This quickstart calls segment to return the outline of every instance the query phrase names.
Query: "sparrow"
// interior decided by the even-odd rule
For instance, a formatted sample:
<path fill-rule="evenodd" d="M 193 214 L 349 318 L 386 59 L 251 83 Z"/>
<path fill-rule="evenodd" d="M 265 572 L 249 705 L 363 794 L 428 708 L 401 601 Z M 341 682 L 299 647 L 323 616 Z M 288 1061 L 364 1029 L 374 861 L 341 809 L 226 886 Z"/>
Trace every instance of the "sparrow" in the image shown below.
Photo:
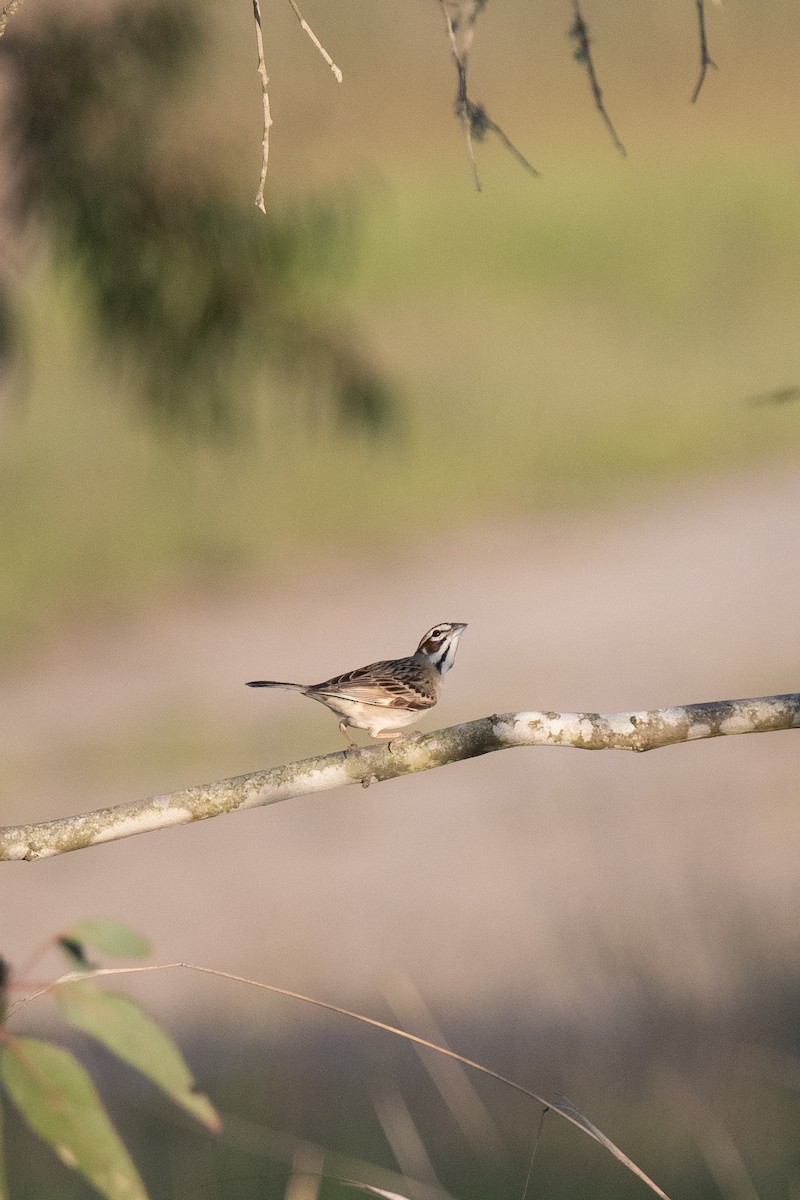
<path fill-rule="evenodd" d="M 416 721 L 439 700 L 444 676 L 453 664 L 461 635 L 467 626 L 462 623 L 439 623 L 425 634 L 412 656 L 375 662 L 314 685 L 262 680 L 247 682 L 248 687 L 267 687 L 294 690 L 322 703 L 342 718 L 339 723 L 339 730 L 348 742 L 348 749 L 358 749 L 358 744 L 349 736 L 348 727 L 364 729 L 375 739 L 403 740 L 406 736 L 399 728 Z"/>

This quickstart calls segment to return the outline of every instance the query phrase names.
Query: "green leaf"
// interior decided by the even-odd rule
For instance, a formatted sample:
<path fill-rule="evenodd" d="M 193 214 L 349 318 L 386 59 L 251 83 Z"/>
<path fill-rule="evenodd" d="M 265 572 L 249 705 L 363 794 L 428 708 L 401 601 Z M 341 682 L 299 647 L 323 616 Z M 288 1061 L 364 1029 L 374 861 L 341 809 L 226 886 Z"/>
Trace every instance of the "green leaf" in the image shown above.
<path fill-rule="evenodd" d="M 169 1036 L 127 995 L 105 991 L 88 982 L 72 982 L 56 988 L 55 998 L 64 1017 L 74 1025 L 98 1040 L 114 1054 L 147 1076 L 171 1098 L 214 1132 L 221 1127 L 220 1119 L 207 1097 L 194 1091 L 194 1079 L 179 1050 Z"/>
<path fill-rule="evenodd" d="M 61 935 L 57 940 L 58 947 L 64 955 L 72 968 L 77 971 L 87 971 L 93 969 L 93 964 L 86 955 L 84 947 L 81 942 Z"/>
<path fill-rule="evenodd" d="M 75 942 L 98 953 L 108 956 L 126 958 L 145 958 L 151 953 L 151 946 L 148 940 L 122 923 L 108 919 L 87 919 L 75 923 L 61 934 L 61 940 L 68 942 Z"/>
<path fill-rule="evenodd" d="M 51 1146 L 64 1164 L 80 1172 L 103 1195 L 112 1200 L 147 1200 L 147 1193 L 127 1150 L 114 1129 L 87 1073 L 68 1052 L 49 1043 L 29 1038 L 13 1038 L 8 1041 L 0 1056 L 0 1077 L 11 1099 L 32 1129 Z"/>

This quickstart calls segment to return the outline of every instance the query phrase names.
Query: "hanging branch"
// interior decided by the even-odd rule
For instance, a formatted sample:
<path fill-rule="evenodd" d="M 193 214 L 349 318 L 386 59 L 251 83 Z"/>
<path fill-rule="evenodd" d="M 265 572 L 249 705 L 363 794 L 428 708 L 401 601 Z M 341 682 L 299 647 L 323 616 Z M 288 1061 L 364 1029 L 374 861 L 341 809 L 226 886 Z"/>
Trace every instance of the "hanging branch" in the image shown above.
<path fill-rule="evenodd" d="M 471 120 L 468 114 L 469 101 L 467 91 L 467 69 L 466 65 L 467 51 L 459 54 L 454 25 L 446 5 L 446 0 L 440 0 L 441 6 L 452 51 L 458 79 L 455 112 L 462 125 L 476 191 L 481 192 L 481 184 L 477 168 L 472 138 Z M 470 25 L 474 26 L 474 16 Z"/>
<path fill-rule="evenodd" d="M 259 183 L 255 203 L 262 213 L 266 215 L 264 196 L 269 156 L 269 131 L 272 124 L 268 91 L 269 81 L 265 61 L 262 28 L 261 12 L 259 0 L 253 0 L 253 8 L 256 32 L 258 59 L 258 72 L 262 81 L 263 117 L 264 130 L 262 141 L 262 162 Z M 304 18 L 295 0 L 288 0 L 301 26 L 330 68 L 339 84 L 343 79 L 342 72 L 332 59 Z M 21 3 L 23 0 L 12 0 L 12 3 Z"/>
<path fill-rule="evenodd" d="M 710 56 L 708 49 L 705 20 L 705 13 L 704 0 L 696 0 L 700 54 L 700 72 L 698 80 L 691 98 L 691 103 L 695 103 L 703 86 L 709 65 L 717 70 L 717 65 Z"/>
<path fill-rule="evenodd" d="M 0 860 L 35 860 L 139 834 L 355 784 L 365 787 L 399 776 L 427 770 L 499 750 L 524 746 L 569 746 L 587 750 L 616 749 L 642 752 L 670 745 L 720 736 L 800 728 L 800 693 L 759 698 L 712 702 L 643 712 L 607 714 L 592 713 L 518 712 L 492 716 L 408 739 L 395 747 L 373 746 L 353 751 L 329 754 L 161 796 L 40 823 L 0 829 Z"/>
<path fill-rule="evenodd" d="M 483 140 L 487 132 L 494 133 L 525 170 L 538 178 L 539 172 L 524 156 L 508 137 L 504 131 L 489 115 L 484 107 L 472 101 L 468 95 L 467 68 L 468 57 L 474 35 L 475 22 L 478 14 L 484 6 L 486 0 L 439 0 L 457 73 L 457 89 L 454 111 L 461 124 L 465 139 L 475 187 L 479 193 L 482 189 L 472 142 Z M 455 18 L 450 14 L 453 7 L 457 14 Z"/>
<path fill-rule="evenodd" d="M 601 89 L 591 53 L 591 42 L 588 29 L 580 7 L 580 0 L 573 0 L 574 21 L 568 35 L 576 44 L 574 59 L 585 66 L 593 95 L 596 108 L 604 122 L 615 145 L 621 155 L 626 158 L 627 152 L 606 110 Z"/>
<path fill-rule="evenodd" d="M 322 45 L 314 32 L 308 24 L 302 14 L 295 0 L 288 0 L 302 28 L 314 45 L 324 60 L 330 68 L 338 83 L 342 83 L 343 79 L 343 74 L 339 67 L 336 65 L 327 51 Z"/>
<path fill-rule="evenodd" d="M 269 151 L 269 132 L 272 122 L 268 90 L 269 80 L 266 68 L 263 43 L 261 15 L 259 0 L 253 0 L 253 7 L 257 41 L 258 69 L 262 84 L 263 114 L 262 161 L 260 177 L 255 203 L 262 213 L 266 215 L 264 192 L 268 167 Z"/>

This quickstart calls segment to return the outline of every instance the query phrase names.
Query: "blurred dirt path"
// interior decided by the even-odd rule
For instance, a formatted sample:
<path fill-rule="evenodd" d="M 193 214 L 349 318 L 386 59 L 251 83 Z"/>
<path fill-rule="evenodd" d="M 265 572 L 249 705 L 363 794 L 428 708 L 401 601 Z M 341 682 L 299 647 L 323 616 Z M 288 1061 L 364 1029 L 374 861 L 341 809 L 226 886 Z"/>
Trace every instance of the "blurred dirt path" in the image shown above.
<path fill-rule="evenodd" d="M 98 914 L 122 915 L 155 938 L 159 958 L 191 959 L 369 1007 L 398 969 L 411 976 L 435 1005 L 470 1014 L 501 1005 L 528 1023 L 547 1011 L 600 1021 L 651 985 L 681 1003 L 725 1004 L 748 977 L 756 945 L 761 969 L 799 967 L 800 735 L 788 733 L 673 748 L 642 757 L 544 749 L 501 754 L 369 790 L 351 789 L 74 854 L 52 862 L 0 866 L 4 950 L 12 959 L 72 918 Z M 6 673 L 0 683 L 0 757 L 4 763 L 3 822 L 48 818 L 340 747 L 334 719 L 324 710 L 288 695 L 252 693 L 242 685 L 256 674 L 312 681 L 371 659 L 409 652 L 426 627 L 443 618 L 470 623 L 439 708 L 423 728 L 517 708 L 618 710 L 800 689 L 800 467 L 786 467 L 734 479 L 712 479 L 609 511 L 521 520 L 452 533 L 434 528 L 420 545 L 399 552 L 373 545 L 358 559 L 333 555 L 315 570 L 286 568 L 280 587 L 258 579 L 234 592 L 202 594 L 128 624 L 74 630 L 43 656 Z M 183 1013 L 230 1012 L 230 995 L 220 986 L 162 979 L 147 990 Z M 240 995 L 242 1020 L 291 1020 L 287 1009 Z"/>

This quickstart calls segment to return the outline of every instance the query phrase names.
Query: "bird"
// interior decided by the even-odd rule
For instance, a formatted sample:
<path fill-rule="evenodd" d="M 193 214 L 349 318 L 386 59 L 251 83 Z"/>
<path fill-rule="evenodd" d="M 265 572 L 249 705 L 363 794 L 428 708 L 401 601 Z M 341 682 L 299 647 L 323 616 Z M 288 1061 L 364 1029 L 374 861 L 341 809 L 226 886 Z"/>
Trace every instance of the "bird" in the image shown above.
<path fill-rule="evenodd" d="M 249 681 L 246 686 L 277 688 L 297 691 L 325 705 L 340 717 L 339 729 L 348 743 L 348 752 L 357 749 L 359 745 L 349 736 L 348 727 L 364 729 L 375 739 L 390 739 L 390 747 L 406 738 L 400 727 L 415 722 L 439 700 L 444 676 L 453 665 L 460 637 L 467 627 L 464 623 L 443 622 L 432 627 L 422 638 L 415 652 L 410 656 L 398 659 L 378 661 L 317 684 L 305 685 L 297 683 L 262 680 Z"/>

